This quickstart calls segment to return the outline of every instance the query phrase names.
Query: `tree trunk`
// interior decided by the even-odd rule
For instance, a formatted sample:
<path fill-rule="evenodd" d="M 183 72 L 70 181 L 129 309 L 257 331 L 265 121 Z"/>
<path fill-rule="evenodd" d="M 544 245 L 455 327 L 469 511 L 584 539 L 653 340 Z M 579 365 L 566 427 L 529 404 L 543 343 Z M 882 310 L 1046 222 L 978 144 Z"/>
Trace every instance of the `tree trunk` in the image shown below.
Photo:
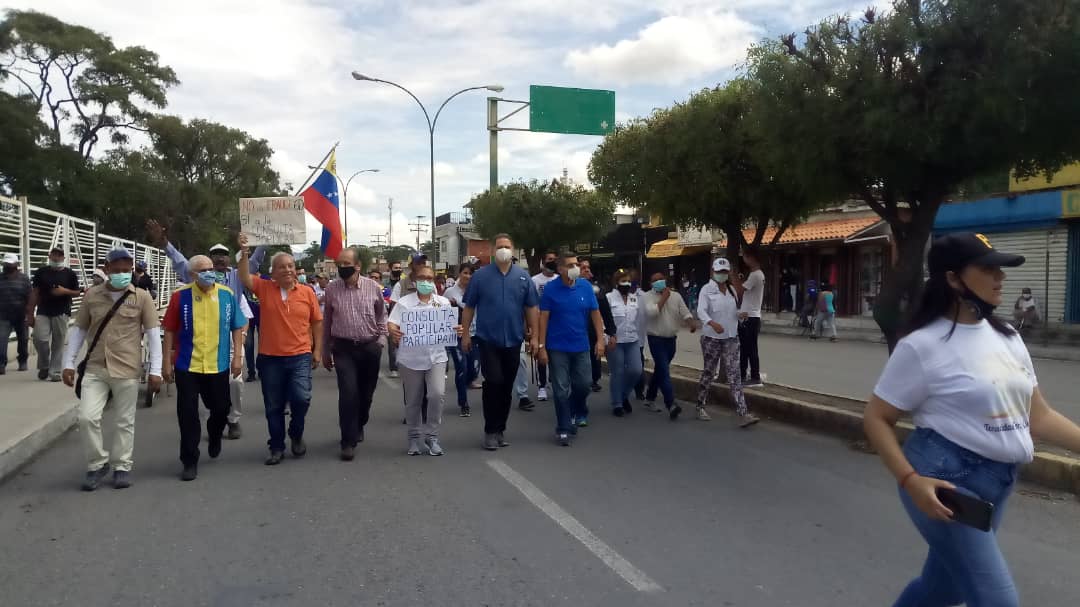
<path fill-rule="evenodd" d="M 907 222 L 890 223 L 896 245 L 897 257 L 892 268 L 886 275 L 882 287 L 875 300 L 873 317 L 886 339 L 891 355 L 912 312 L 918 303 L 922 292 L 926 244 L 932 232 L 933 223 L 941 201 L 937 201 L 923 203 Z"/>

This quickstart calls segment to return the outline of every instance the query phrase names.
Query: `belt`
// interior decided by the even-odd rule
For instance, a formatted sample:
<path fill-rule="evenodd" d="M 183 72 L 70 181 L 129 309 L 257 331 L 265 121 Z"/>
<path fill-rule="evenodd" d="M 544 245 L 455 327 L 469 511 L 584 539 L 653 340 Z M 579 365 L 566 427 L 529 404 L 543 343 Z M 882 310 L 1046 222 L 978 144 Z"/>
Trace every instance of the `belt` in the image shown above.
<path fill-rule="evenodd" d="M 376 343 L 379 339 L 378 337 L 370 338 L 357 339 L 337 337 L 333 337 L 333 338 L 337 344 L 357 347 L 370 345 Z"/>

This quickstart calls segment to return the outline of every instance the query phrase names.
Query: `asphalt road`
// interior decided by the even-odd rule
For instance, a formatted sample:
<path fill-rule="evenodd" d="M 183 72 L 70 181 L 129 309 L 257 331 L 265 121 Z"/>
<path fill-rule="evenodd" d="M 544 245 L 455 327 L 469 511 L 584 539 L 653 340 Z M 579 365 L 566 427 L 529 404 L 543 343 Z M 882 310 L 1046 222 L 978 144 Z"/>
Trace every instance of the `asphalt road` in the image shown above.
<path fill-rule="evenodd" d="M 811 341 L 805 338 L 766 334 L 759 337 L 761 368 L 767 375 L 767 382 L 775 382 L 803 389 L 859 399 L 867 399 L 888 358 L 886 345 L 856 341 L 841 341 L 834 343 L 824 340 Z M 1041 390 L 1053 406 L 1072 419 L 1080 422 L 1080 392 L 1076 391 L 1077 379 L 1080 375 L 1080 362 L 1039 359 L 1035 359 L 1034 363 Z M 675 364 L 700 369 L 702 364 L 699 336 L 685 331 L 679 336 Z"/>
<path fill-rule="evenodd" d="M 135 487 L 86 494 L 77 490 L 84 464 L 78 434 L 72 433 L 0 488 L 0 604 L 7 606 L 329 606 L 482 605 L 665 606 L 865 606 L 889 604 L 920 566 L 926 548 L 903 514 L 890 479 L 875 458 L 853 451 L 841 442 L 769 423 L 741 432 L 721 413 L 709 424 L 686 419 L 676 423 L 640 410 L 624 420 L 605 415 L 598 397 L 594 419 L 572 448 L 557 447 L 550 438 L 554 417 L 547 403 L 527 414 L 514 411 L 508 436 L 513 445 L 492 455 L 479 449 L 482 418 L 445 417 L 445 457 L 406 457 L 400 390 L 392 379 L 380 384 L 374 416 L 356 462 L 339 462 L 334 379 L 320 369 L 308 429 L 309 455 L 266 468 L 264 420 L 249 413 L 241 441 L 227 442 L 220 460 L 202 459 L 198 481 L 179 482 L 178 433 L 171 398 L 138 413 Z M 1016 495 L 1000 536 L 1026 605 L 1079 605 L 1080 505 L 1073 497 Z M 257 388 L 248 392 L 248 412 L 259 411 Z M 478 409 L 479 391 L 470 394 Z"/>

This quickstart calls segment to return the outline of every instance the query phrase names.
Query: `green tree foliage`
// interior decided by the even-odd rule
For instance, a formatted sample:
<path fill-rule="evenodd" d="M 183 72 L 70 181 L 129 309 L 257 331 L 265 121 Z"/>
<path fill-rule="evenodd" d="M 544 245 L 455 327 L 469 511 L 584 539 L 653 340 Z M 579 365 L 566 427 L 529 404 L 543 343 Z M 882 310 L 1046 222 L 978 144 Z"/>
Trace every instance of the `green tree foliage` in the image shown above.
<path fill-rule="evenodd" d="M 0 91 L 0 192 L 11 194 L 18 192 L 29 193 L 36 185 L 42 182 L 41 165 L 44 161 L 39 152 L 38 143 L 48 130 L 38 117 L 37 107 L 29 96 L 16 96 Z"/>
<path fill-rule="evenodd" d="M 835 18 L 807 30 L 803 36 L 792 35 L 756 46 L 750 53 L 747 76 L 755 88 L 755 112 L 775 164 L 786 167 L 790 179 L 836 195 L 859 197 L 891 225 L 898 255 L 875 303 L 875 319 L 894 346 L 907 302 L 915 302 L 921 292 L 924 252 L 938 209 L 949 196 L 988 174 L 1006 174 L 1014 166 L 1022 176 L 1052 171 L 1080 156 L 1080 122 L 1071 119 L 1080 59 L 1080 0 L 897 0 L 887 15 L 869 9 L 860 19 Z"/>
<path fill-rule="evenodd" d="M 385 247 L 380 250 L 380 255 L 387 260 L 387 262 L 391 264 L 401 262 L 407 262 L 410 256 L 415 252 L 414 248 L 407 245 L 396 245 L 391 247 Z"/>
<path fill-rule="evenodd" d="M 539 258 L 546 249 L 593 241 L 601 236 L 605 227 L 610 224 L 615 208 L 615 202 L 583 187 L 558 181 L 544 182 L 535 180 L 528 182 L 513 182 L 475 196 L 470 203 L 476 228 L 482 236 L 490 238 L 499 233 L 511 234 L 516 246 L 526 251 L 531 267 L 539 267 Z"/>

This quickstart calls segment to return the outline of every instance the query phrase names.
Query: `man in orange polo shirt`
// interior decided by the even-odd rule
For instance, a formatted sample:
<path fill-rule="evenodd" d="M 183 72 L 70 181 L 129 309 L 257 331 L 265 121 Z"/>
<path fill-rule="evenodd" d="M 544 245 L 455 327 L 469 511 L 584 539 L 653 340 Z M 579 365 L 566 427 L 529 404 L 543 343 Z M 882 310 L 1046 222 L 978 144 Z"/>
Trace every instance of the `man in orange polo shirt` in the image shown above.
<path fill-rule="evenodd" d="M 239 234 L 241 257 L 238 270 L 241 283 L 260 300 L 260 334 L 257 364 L 270 436 L 269 441 L 270 456 L 264 463 L 277 466 L 282 460 L 285 447 L 285 405 L 289 402 L 291 413 L 288 431 L 293 455 L 300 458 L 307 452 L 303 439 L 305 417 L 309 407 L 311 392 L 311 371 L 321 362 L 322 316 L 314 290 L 298 283 L 295 262 L 292 256 L 284 252 L 275 254 L 271 260 L 271 279 L 267 280 L 252 275 L 249 269 L 247 235 Z"/>

